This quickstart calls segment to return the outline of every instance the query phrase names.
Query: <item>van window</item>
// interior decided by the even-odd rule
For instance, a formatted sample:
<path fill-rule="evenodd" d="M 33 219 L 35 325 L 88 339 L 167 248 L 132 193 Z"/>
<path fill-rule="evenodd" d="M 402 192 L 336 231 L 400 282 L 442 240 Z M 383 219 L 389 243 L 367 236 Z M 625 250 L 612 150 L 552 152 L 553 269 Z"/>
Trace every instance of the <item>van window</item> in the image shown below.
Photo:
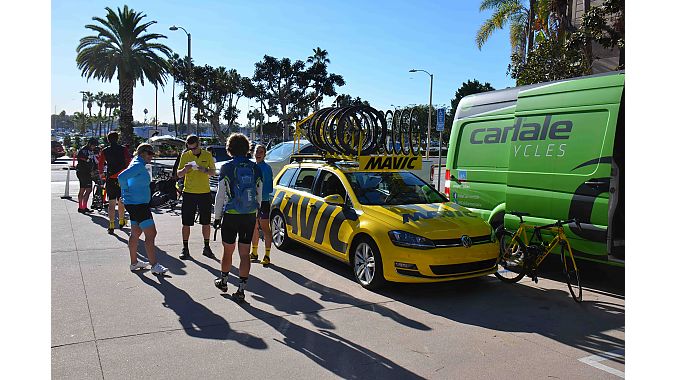
<path fill-rule="evenodd" d="M 458 138 L 455 166 L 462 169 L 501 168 L 507 168 L 510 141 L 501 135 L 504 128 L 513 125 L 513 118 L 503 118 L 496 120 L 485 120 L 465 123 L 461 128 Z"/>
<path fill-rule="evenodd" d="M 290 185 L 291 180 L 298 169 L 299 168 L 288 168 L 282 175 L 279 180 L 277 184 L 278 185 L 282 186 L 289 187 Z"/>
<path fill-rule="evenodd" d="M 306 169 L 301 169 L 294 183 L 293 187 L 299 190 L 308 192 L 312 192 L 312 188 L 317 171 L 317 169 L 311 168 L 304 168 Z"/>

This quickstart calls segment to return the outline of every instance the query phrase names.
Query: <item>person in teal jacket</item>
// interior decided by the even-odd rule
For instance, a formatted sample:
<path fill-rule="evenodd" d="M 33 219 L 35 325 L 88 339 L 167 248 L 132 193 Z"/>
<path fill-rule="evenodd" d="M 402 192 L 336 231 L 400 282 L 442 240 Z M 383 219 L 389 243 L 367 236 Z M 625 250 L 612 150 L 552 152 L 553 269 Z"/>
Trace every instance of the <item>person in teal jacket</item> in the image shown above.
<path fill-rule="evenodd" d="M 131 226 L 131 233 L 128 243 L 131 261 L 130 271 L 144 269 L 149 265 L 153 266 L 150 271 L 154 274 L 164 274 L 168 269 L 160 264 L 156 258 L 154 241 L 157 233 L 150 208 L 150 175 L 146 169 L 145 165 L 150 163 L 155 153 L 151 144 L 144 143 L 138 146 L 134 157 L 127 168 L 118 175 L 118 179 L 122 195 L 122 199 L 130 216 Z M 138 241 L 142 233 L 145 234 L 145 242 L 146 252 L 150 263 L 137 259 L 137 252 Z"/>
<path fill-rule="evenodd" d="M 264 267 L 271 263 L 270 258 L 270 253 L 272 241 L 272 236 L 269 218 L 270 216 L 270 202 L 274 193 L 273 186 L 273 174 L 270 165 L 264 161 L 266 154 L 266 148 L 262 145 L 258 144 L 255 148 L 254 157 L 259 168 L 260 168 L 263 180 L 262 195 L 262 202 L 257 215 L 256 224 L 254 228 L 251 247 L 252 249 L 250 256 L 252 262 L 257 262 L 258 258 L 258 243 L 259 237 L 258 226 L 260 225 L 264 236 L 265 254 L 261 262 Z"/>

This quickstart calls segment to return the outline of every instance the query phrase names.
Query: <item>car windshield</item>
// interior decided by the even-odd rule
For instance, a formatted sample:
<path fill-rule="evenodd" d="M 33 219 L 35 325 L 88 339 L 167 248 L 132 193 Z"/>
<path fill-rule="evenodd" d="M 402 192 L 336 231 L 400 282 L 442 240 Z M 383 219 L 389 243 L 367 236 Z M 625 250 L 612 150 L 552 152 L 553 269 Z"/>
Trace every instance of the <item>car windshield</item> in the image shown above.
<path fill-rule="evenodd" d="M 445 202 L 445 198 L 428 184 L 411 173 L 403 172 L 360 172 L 344 173 L 348 180 L 359 202 L 364 205 L 392 205 L 415 204 L 425 204 Z"/>
<path fill-rule="evenodd" d="M 291 155 L 293 150 L 294 142 L 284 142 L 279 144 L 278 144 L 269 150 L 266 155 L 266 161 L 280 161 L 288 159 Z"/>

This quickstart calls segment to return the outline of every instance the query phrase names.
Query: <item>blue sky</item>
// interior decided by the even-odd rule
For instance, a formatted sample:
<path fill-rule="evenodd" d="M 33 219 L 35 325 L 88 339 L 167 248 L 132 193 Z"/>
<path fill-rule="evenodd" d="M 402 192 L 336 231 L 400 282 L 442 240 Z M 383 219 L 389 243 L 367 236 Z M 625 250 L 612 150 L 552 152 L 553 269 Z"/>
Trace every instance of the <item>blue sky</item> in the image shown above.
<path fill-rule="evenodd" d="M 328 51 L 330 60 L 329 71 L 343 76 L 347 84 L 336 91 L 367 99 L 377 109 L 389 109 L 390 105 L 427 104 L 429 96 L 429 77 L 424 73 L 408 73 L 411 68 L 424 69 L 434 74 L 433 103 L 448 105 L 458 87 L 469 78 L 489 82 L 497 89 L 513 86 L 515 82 L 505 74 L 510 52 L 507 31 L 498 31 L 479 52 L 474 42 L 475 31 L 490 14 L 478 11 L 479 1 L 311 1 L 183 1 L 170 0 L 166 1 L 130 1 L 125 4 L 157 21 L 149 30 L 168 36 L 162 41 L 180 55 L 187 55 L 187 36 L 181 31 L 168 31 L 171 25 L 181 25 L 192 34 L 192 56 L 196 64 L 234 68 L 242 75 L 252 77 L 255 64 L 266 55 L 305 60 L 317 46 Z M 56 0 L 51 3 L 52 16 L 51 111 L 71 113 L 82 110 L 80 90 L 118 92 L 117 82 L 107 83 L 81 77 L 75 63 L 76 48 L 80 38 L 91 33 L 84 25 L 90 23 L 93 16 L 104 17 L 106 6 L 121 7 L 126 3 L 113 4 L 107 1 Z M 134 119 L 143 121 L 143 108 L 148 108 L 148 120 L 155 115 L 154 87 L 138 83 L 134 95 Z M 172 86 L 170 81 L 164 90 L 159 90 L 158 111 L 160 123 L 173 121 L 170 99 Z M 239 105 L 243 115 L 254 102 L 241 98 Z"/>

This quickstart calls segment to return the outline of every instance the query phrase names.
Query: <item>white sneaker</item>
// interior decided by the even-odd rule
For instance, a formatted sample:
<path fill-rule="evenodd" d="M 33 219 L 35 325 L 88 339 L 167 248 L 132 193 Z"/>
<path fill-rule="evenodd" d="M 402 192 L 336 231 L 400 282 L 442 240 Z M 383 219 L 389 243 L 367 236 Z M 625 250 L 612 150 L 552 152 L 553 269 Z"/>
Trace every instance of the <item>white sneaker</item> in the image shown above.
<path fill-rule="evenodd" d="M 165 267 L 159 263 L 157 263 L 152 267 L 151 272 L 154 274 L 163 274 L 168 271 L 168 268 Z"/>
<path fill-rule="evenodd" d="M 130 270 L 133 271 L 137 270 L 144 269 L 149 265 L 149 263 L 138 259 L 136 264 L 130 264 Z"/>

